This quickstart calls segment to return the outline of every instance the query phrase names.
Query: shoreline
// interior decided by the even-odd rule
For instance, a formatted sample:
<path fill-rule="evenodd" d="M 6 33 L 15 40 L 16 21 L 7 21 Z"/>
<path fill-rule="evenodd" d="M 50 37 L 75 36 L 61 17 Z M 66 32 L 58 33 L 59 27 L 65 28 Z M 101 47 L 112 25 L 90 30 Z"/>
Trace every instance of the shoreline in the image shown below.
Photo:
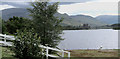
<path fill-rule="evenodd" d="M 120 49 L 100 49 L 102 50 L 98 49 L 89 49 L 83 50 L 85 49 L 79 50 L 81 49 L 77 50 L 69 50 L 67 51 L 71 52 L 71 56 L 74 57 L 118 57 L 118 50 Z"/>
<path fill-rule="evenodd" d="M 65 50 L 68 51 L 71 53 L 71 57 L 118 57 L 118 50 L 120 49 L 100 49 L 102 50 L 98 49 L 81 49 L 77 50 Z M 13 57 L 15 55 L 8 47 L 0 47 L 1 48 L 2 48 L 2 56 L 5 57 Z M 65 57 L 67 57 L 67 54 L 65 54 Z M 120 55 L 119 54 L 119 56 L 120 56 Z"/>

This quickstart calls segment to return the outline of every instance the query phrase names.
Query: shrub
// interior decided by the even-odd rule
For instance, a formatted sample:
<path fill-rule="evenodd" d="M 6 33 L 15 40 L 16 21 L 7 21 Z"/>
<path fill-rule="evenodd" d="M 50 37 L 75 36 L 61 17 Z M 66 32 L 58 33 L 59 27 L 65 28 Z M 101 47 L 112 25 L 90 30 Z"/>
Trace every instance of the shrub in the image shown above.
<path fill-rule="evenodd" d="M 26 58 L 24 59 L 28 58 L 26 59 L 33 57 L 41 57 L 42 59 L 42 53 L 41 55 L 42 51 L 42 50 L 39 46 L 41 41 L 39 36 L 37 35 L 39 34 L 34 33 L 34 29 L 30 30 L 24 29 L 26 30 L 18 31 L 17 32 L 16 40 L 14 42 L 14 49 L 13 50 L 16 55 L 17 58 L 23 59 Z"/>

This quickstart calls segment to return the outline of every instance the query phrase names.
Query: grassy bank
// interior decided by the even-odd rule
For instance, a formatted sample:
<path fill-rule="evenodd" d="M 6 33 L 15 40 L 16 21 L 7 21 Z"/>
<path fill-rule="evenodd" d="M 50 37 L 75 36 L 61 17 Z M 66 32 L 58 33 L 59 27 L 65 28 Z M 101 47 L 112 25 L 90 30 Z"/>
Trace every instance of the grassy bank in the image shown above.
<path fill-rule="evenodd" d="M 4 57 L 13 57 L 15 54 L 14 55 L 13 51 L 9 50 L 11 49 L 7 47 L 0 47 L 2 50 L 2 54 L 1 52 L 3 58 Z"/>
<path fill-rule="evenodd" d="M 100 50 L 91 50 L 85 49 L 87 50 L 69 50 L 71 53 L 71 57 L 118 57 L 118 50 L 114 49 Z M 9 49 L 11 48 L 4 47 L 0 47 L 2 50 L 2 57 L 13 57 L 15 54 Z M 67 56 L 66 53 L 65 56 Z M 0 52 L 0 54 L 1 54 L 1 53 Z"/>
<path fill-rule="evenodd" d="M 70 50 L 72 58 L 73 57 L 118 57 L 118 50 L 112 49 L 108 49 L 104 50 L 106 49 L 102 50 L 96 50 L 90 49 L 92 50 L 89 49 L 85 49 L 87 50 Z"/>

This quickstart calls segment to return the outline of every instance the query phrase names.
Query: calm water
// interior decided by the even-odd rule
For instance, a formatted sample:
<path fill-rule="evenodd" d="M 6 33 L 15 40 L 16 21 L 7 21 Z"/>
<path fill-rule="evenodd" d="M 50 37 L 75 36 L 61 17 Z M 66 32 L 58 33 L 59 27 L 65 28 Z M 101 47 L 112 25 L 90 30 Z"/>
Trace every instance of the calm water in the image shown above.
<path fill-rule="evenodd" d="M 62 49 L 100 49 L 98 48 L 103 47 L 103 49 L 117 49 L 118 47 L 118 31 L 117 30 L 107 29 L 102 29 L 98 30 L 67 30 L 63 31 L 64 33 L 62 36 L 62 38 L 66 39 L 64 40 L 60 43 L 58 47 Z"/>

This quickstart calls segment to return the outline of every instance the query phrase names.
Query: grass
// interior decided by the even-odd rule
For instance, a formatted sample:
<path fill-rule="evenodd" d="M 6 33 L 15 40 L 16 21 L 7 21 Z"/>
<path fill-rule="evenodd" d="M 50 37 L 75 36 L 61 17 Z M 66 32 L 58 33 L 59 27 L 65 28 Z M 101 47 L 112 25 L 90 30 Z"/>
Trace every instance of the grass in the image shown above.
<path fill-rule="evenodd" d="M 71 52 L 71 57 L 118 57 L 118 49 L 114 49 L 100 50 L 92 50 L 88 49 L 90 50 L 87 49 L 85 50 L 69 50 L 67 51 Z M 2 50 L 2 53 L 1 52 L 0 55 L 2 54 L 2 58 L 3 57 L 11 57 L 15 58 L 12 56 L 16 55 L 9 49 L 11 48 L 5 47 L 0 47 L 0 50 Z M 67 57 L 67 54 L 65 54 L 65 57 Z"/>
<path fill-rule="evenodd" d="M 94 49 L 89 50 L 91 49 L 87 49 L 85 50 L 69 50 L 71 53 L 71 57 L 118 57 L 118 50 L 112 49 L 108 49 L 104 50 L 106 49 L 102 50 L 94 50 L 96 49 L 92 50 Z"/>
<path fill-rule="evenodd" d="M 16 54 L 12 53 L 14 52 L 9 49 L 11 48 L 6 47 L 0 47 L 2 50 L 2 57 L 12 57 Z"/>
<path fill-rule="evenodd" d="M 0 47 L 0 59 L 2 58 L 2 47 Z"/>
<path fill-rule="evenodd" d="M 14 55 L 13 51 L 10 50 L 10 48 L 3 47 L 2 50 L 2 57 L 13 57 L 15 54 Z"/>

